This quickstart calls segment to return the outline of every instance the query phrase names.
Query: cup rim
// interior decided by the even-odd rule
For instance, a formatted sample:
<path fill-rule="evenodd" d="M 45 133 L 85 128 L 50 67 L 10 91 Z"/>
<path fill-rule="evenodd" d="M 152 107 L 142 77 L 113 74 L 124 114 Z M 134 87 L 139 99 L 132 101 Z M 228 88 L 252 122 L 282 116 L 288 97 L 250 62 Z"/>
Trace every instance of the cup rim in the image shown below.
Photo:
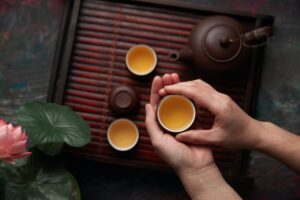
<path fill-rule="evenodd" d="M 194 103 L 188 98 L 182 95 L 172 94 L 173 95 L 168 95 L 162 98 L 157 108 L 157 118 L 159 123 L 163 128 L 164 129 L 170 132 L 175 133 L 179 133 L 185 131 L 190 128 L 193 124 L 195 120 L 196 116 L 196 109 Z M 162 122 L 160 118 L 160 109 L 163 102 L 170 98 L 175 97 L 173 96 L 179 97 L 183 99 L 191 105 L 193 113 L 192 119 L 190 123 L 188 125 L 181 129 L 177 130 L 173 130 L 165 126 Z"/>
<path fill-rule="evenodd" d="M 138 128 L 135 123 L 131 120 L 126 118 L 121 118 L 114 120 L 109 126 L 107 130 L 107 137 L 108 141 L 111 146 L 112 147 L 116 150 L 121 151 L 128 151 L 135 147 L 139 139 L 139 132 Z M 119 147 L 114 144 L 111 140 L 109 134 L 110 136 L 110 131 L 113 125 L 121 121 L 125 121 L 129 122 L 133 126 L 136 131 L 136 138 L 135 140 L 130 146 L 126 147 Z"/>
<path fill-rule="evenodd" d="M 154 71 L 155 67 L 156 69 L 157 61 L 157 57 L 156 53 L 153 48 L 145 44 L 138 44 L 133 46 L 127 51 L 126 56 L 126 65 L 128 70 L 132 73 L 138 76 L 144 76 L 149 74 Z M 140 47 L 144 47 L 150 50 L 153 55 L 154 55 L 154 59 L 155 59 L 153 66 L 147 71 L 143 73 L 138 73 L 133 70 L 132 69 L 128 62 L 129 53 L 134 49 Z"/>

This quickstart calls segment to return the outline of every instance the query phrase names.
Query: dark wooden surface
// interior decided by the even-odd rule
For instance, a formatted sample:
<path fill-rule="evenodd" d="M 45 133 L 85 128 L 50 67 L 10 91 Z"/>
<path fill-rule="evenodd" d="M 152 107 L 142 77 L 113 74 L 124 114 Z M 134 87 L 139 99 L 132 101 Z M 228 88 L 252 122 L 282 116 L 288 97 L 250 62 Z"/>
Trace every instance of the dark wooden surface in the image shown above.
<path fill-rule="evenodd" d="M 50 71 L 52 64 L 64 2 L 60 0 L 47 1 L 43 0 L 3 0 L 0 5 L 0 117 L 10 121 L 15 121 L 16 113 L 19 106 L 30 100 L 45 100 L 50 76 Z M 300 133 L 300 70 L 299 66 L 300 44 L 300 28 L 299 24 L 300 12 L 300 2 L 296 0 L 283 1 L 279 0 L 270 1 L 260 0 L 255 1 L 237 0 L 211 0 L 207 1 L 201 0 L 193 0 L 208 6 L 215 6 L 230 10 L 245 11 L 252 13 L 265 13 L 275 16 L 275 34 L 267 47 L 259 99 L 257 118 L 263 120 L 271 121 L 295 133 Z M 188 199 L 177 177 L 171 173 L 160 173 L 151 171 L 104 165 L 88 162 L 69 160 L 68 165 L 77 178 L 81 187 L 83 199 Z M 254 178 L 254 184 L 251 192 L 246 193 L 246 199 L 282 199 L 291 200 L 300 198 L 300 178 L 278 162 L 266 156 L 256 152 L 252 152 L 250 166 L 248 174 Z M 238 181 L 232 184 L 239 185 Z"/>

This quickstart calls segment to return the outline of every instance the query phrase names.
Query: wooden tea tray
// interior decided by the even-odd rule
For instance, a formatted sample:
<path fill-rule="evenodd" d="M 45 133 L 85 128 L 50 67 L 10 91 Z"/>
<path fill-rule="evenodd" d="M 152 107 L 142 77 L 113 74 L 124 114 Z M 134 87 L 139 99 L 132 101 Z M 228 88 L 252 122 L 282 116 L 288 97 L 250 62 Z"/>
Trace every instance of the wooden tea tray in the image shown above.
<path fill-rule="evenodd" d="M 150 87 L 153 76 L 176 72 L 181 76 L 182 80 L 203 79 L 211 84 L 218 90 L 229 95 L 248 113 L 253 115 L 256 102 L 256 97 L 260 74 L 263 53 L 262 48 L 252 48 L 251 57 L 248 63 L 229 75 L 210 76 L 197 72 L 190 66 L 184 65 L 178 62 L 171 62 L 167 57 L 170 51 L 181 49 L 187 42 L 189 34 L 197 22 L 207 16 L 221 14 L 228 15 L 238 20 L 248 29 L 273 24 L 273 18 L 269 16 L 253 16 L 243 13 L 226 13 L 201 7 L 197 4 L 191 4 L 175 1 L 117 1 L 83 0 L 73 1 L 69 0 L 66 7 L 65 16 L 59 41 L 52 73 L 51 81 L 48 98 L 49 101 L 69 106 L 83 117 L 90 124 L 92 135 L 92 141 L 84 147 L 77 149 L 67 148 L 66 151 L 72 154 L 101 162 L 138 167 L 160 169 L 168 168 L 154 152 L 144 124 L 145 116 L 144 106 L 149 100 Z M 109 145 L 105 135 L 108 125 L 116 118 L 108 107 L 108 95 L 112 87 L 121 84 L 132 85 L 139 93 L 141 101 L 138 113 L 132 116 L 123 116 L 135 120 L 140 132 L 140 139 L 136 148 L 130 152 L 122 153 L 114 151 Z M 132 46 L 140 43 L 149 45 L 154 48 L 158 56 L 158 64 L 155 73 L 145 78 L 136 78 L 126 69 L 125 56 L 128 49 Z M 233 151 L 217 147 L 213 147 L 214 156 L 223 173 L 231 176 L 244 174 L 247 164 L 248 153 L 243 151 Z M 200 125 L 207 127 L 211 126 L 213 118 L 204 112 L 200 117 Z"/>

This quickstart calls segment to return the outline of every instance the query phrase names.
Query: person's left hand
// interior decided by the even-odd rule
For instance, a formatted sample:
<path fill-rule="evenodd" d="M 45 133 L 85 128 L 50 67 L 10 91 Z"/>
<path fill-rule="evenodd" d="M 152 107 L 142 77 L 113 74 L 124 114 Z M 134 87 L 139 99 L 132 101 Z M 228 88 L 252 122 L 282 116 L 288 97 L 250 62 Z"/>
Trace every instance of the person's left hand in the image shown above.
<path fill-rule="evenodd" d="M 150 136 L 152 144 L 155 150 L 160 156 L 163 160 L 167 162 L 178 174 L 183 176 L 201 173 L 212 168 L 216 168 L 213 158 L 212 154 L 211 149 L 206 146 L 200 145 L 197 146 L 184 144 L 178 141 L 171 135 L 163 132 L 159 127 L 156 121 L 156 115 L 155 115 L 157 106 L 160 100 L 159 90 L 165 86 L 178 83 L 180 82 L 179 76 L 176 74 L 166 74 L 162 77 L 156 76 L 152 83 L 150 102 L 151 103 L 146 105 L 146 127 Z"/>

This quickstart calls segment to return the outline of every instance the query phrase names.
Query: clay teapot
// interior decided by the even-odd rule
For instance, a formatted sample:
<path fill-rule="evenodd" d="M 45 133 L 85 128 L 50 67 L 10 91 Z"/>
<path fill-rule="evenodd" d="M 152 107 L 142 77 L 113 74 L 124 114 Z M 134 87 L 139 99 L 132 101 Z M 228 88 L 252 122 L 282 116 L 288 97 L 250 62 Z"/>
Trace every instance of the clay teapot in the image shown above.
<path fill-rule="evenodd" d="M 247 63 L 250 53 L 250 47 L 256 46 L 265 42 L 273 34 L 273 28 L 269 26 L 262 27 L 245 33 L 245 31 L 241 24 L 233 18 L 225 16 L 213 16 L 211 17 L 207 17 L 196 25 L 189 37 L 188 45 L 178 52 L 171 52 L 169 55 L 170 60 L 174 61 L 179 60 L 185 62 L 193 63 L 195 67 L 202 71 L 217 72 L 223 72 L 229 70 Z"/>

